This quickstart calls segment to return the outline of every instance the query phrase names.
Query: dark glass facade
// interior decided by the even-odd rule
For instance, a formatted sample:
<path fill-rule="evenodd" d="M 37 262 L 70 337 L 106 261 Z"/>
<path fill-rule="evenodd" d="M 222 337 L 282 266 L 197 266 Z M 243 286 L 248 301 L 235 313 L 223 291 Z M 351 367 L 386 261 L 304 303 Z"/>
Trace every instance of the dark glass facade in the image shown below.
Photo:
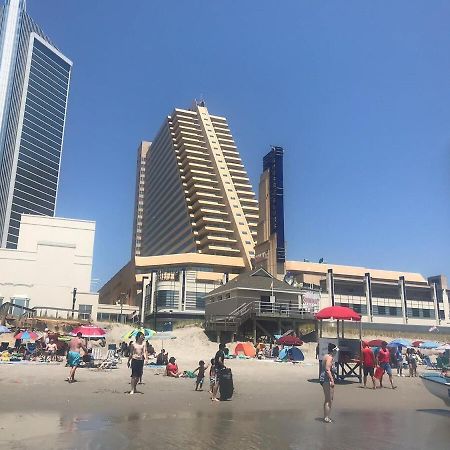
<path fill-rule="evenodd" d="M 11 73 L 4 110 L 1 138 L 0 165 L 0 230 L 1 246 L 16 248 L 19 234 L 21 214 L 25 213 L 54 216 L 55 211 L 69 84 L 72 63 L 60 53 L 27 14 L 22 3 L 16 29 L 17 43 L 11 63 Z M 2 25 L 3 27 L 7 8 L 2 11 Z"/>
<path fill-rule="evenodd" d="M 277 262 L 284 263 L 285 261 L 285 246 L 284 223 L 284 198 L 283 175 L 283 154 L 284 152 L 282 147 L 273 146 L 271 150 L 263 159 L 263 171 L 269 170 L 270 205 L 270 233 L 272 234 L 277 233 L 277 245 L 276 256 Z"/>

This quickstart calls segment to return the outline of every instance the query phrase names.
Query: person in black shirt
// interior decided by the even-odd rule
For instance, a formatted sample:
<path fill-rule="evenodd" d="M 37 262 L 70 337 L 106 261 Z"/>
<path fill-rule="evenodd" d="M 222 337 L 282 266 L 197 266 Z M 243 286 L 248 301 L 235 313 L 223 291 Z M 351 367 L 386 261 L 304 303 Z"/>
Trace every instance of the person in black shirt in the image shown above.
<path fill-rule="evenodd" d="M 219 372 L 223 369 L 225 368 L 224 359 L 225 361 L 225 354 L 224 350 L 225 348 L 225 344 L 221 343 L 220 345 L 219 343 L 219 350 L 216 352 L 214 360 L 215 376 L 216 380 L 213 389 L 211 399 L 213 401 L 219 401 L 217 398 L 217 394 L 219 386 Z"/>

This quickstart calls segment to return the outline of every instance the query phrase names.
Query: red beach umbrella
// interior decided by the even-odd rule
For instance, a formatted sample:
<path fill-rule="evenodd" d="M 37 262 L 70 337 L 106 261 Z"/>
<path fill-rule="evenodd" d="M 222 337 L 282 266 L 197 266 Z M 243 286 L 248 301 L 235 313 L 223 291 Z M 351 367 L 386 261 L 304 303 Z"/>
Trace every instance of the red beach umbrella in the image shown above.
<path fill-rule="evenodd" d="M 425 341 L 419 340 L 415 340 L 417 341 L 413 341 L 412 344 L 413 347 L 418 347 Z"/>
<path fill-rule="evenodd" d="M 316 315 L 316 319 L 320 320 L 324 319 L 345 320 L 361 321 L 361 316 L 352 309 L 347 307 L 339 306 L 332 306 L 330 307 L 326 307 L 319 311 Z"/>
<path fill-rule="evenodd" d="M 84 325 L 75 328 L 72 330 L 71 335 L 75 336 L 80 332 L 82 333 L 82 337 L 101 337 L 105 335 L 106 333 L 107 332 L 103 329 L 99 327 L 91 325 Z"/>
<path fill-rule="evenodd" d="M 368 342 L 367 343 L 368 346 L 371 347 L 380 347 L 384 344 L 383 343 L 387 345 L 387 342 L 383 340 L 379 339 L 375 339 Z"/>
<path fill-rule="evenodd" d="M 281 345 L 294 346 L 301 346 L 303 343 L 302 339 L 301 341 L 297 336 L 291 336 L 287 335 L 289 336 L 284 336 L 277 340 L 277 344 Z"/>

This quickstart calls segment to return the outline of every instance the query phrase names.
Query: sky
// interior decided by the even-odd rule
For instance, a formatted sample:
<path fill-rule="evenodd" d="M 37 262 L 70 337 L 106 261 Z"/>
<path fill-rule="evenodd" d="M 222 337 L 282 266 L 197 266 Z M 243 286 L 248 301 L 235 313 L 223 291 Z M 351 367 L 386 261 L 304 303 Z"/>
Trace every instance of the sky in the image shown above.
<path fill-rule="evenodd" d="M 73 63 L 57 209 L 57 216 L 96 220 L 93 276 L 101 286 L 130 259 L 137 148 L 141 140 L 152 140 L 165 118 L 175 107 L 188 108 L 194 99 L 205 99 L 209 113 L 226 117 L 255 191 L 262 168 L 262 158 L 274 144 L 285 148 L 285 221 L 288 259 L 317 261 L 414 272 L 429 276 L 442 273 L 450 275 L 450 32 L 450 3 L 446 0 L 367 1 L 259 0 L 234 1 L 182 0 L 163 1 L 149 0 L 28 0 L 28 12 Z"/>

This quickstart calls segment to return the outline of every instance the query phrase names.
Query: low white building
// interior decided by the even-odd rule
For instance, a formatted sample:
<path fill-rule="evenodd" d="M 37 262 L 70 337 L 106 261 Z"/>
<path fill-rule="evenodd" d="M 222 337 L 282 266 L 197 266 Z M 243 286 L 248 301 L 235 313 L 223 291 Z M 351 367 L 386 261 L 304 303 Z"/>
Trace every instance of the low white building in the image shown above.
<path fill-rule="evenodd" d="M 22 215 L 17 249 L 0 248 L 0 304 L 8 303 L 37 309 L 37 315 L 67 317 L 72 309 L 73 291 L 76 287 L 76 300 L 75 309 L 80 312 L 74 316 L 82 319 L 96 319 L 98 308 L 98 294 L 90 292 L 95 230 L 95 222 L 34 215 Z"/>

